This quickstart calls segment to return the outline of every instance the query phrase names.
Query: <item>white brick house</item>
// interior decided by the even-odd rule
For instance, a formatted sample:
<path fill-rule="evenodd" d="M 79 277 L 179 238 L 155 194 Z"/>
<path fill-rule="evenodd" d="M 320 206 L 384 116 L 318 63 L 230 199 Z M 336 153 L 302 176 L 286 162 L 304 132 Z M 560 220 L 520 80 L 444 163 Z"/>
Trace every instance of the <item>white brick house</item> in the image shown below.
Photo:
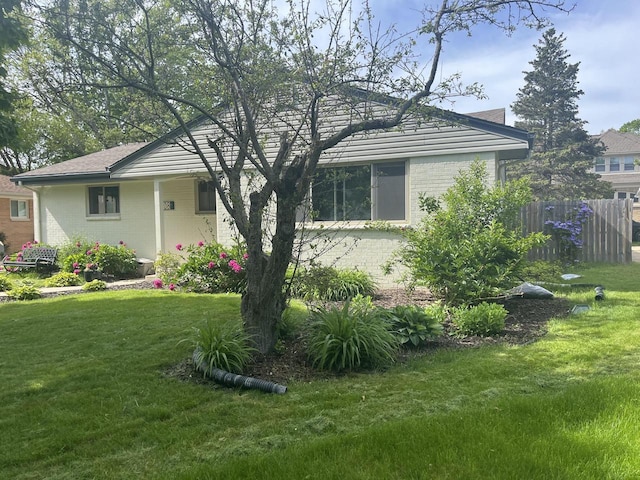
<path fill-rule="evenodd" d="M 421 193 L 439 197 L 450 186 L 455 175 L 476 159 L 485 161 L 491 181 L 503 179 L 505 161 L 524 159 L 528 154 L 532 139 L 529 133 L 485 118 L 504 119 L 503 110 L 467 115 L 447 113 L 448 121 L 411 122 L 403 128 L 357 136 L 327 152 L 321 161 L 319 172 L 309 195 L 315 212 L 314 221 L 299 223 L 307 233 L 327 235 L 333 239 L 333 248 L 320 254 L 320 263 L 361 269 L 372 273 L 380 285 L 390 285 L 395 279 L 383 276 L 380 267 L 402 241 L 397 234 L 369 228 L 372 221 L 381 220 L 397 226 L 415 226 L 422 217 L 417 201 Z M 38 241 L 54 245 L 62 244 L 77 235 L 113 244 L 123 240 L 142 257 L 155 258 L 158 252 L 173 252 L 177 243 L 184 245 L 214 238 L 222 244 L 231 244 L 233 235 L 226 213 L 207 180 L 207 171 L 197 156 L 186 148 L 175 131 L 152 143 L 121 146 L 15 176 L 12 181 L 33 191 L 34 201 L 35 236 Z M 192 131 L 205 152 L 212 154 L 206 140 L 211 130 L 206 124 L 197 124 Z M 317 256 L 318 249 L 306 252 L 306 256 Z"/>

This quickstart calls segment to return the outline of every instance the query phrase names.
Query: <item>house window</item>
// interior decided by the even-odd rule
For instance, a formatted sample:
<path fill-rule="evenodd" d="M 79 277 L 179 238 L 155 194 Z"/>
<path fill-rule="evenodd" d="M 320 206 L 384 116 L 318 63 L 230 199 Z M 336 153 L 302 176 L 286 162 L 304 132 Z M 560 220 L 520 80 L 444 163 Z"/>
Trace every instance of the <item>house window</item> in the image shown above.
<path fill-rule="evenodd" d="M 314 179 L 311 191 L 313 215 L 314 221 L 352 221 L 375 220 L 402 220 L 406 219 L 405 210 L 405 162 L 400 162 L 392 163 L 319 169 Z"/>
<path fill-rule="evenodd" d="M 120 213 L 119 186 L 93 186 L 88 188 L 89 204 L 89 215 L 113 215 Z"/>
<path fill-rule="evenodd" d="M 633 157 L 627 156 L 628 157 L 624 157 L 624 171 L 634 171 L 635 169 L 635 162 Z"/>
<path fill-rule="evenodd" d="M 605 170 L 605 159 L 601 157 L 600 157 L 596 159 L 595 166 L 595 171 L 598 172 L 604 172 Z"/>
<path fill-rule="evenodd" d="M 197 213 L 216 213 L 216 191 L 213 181 L 199 180 L 197 183 Z"/>
<path fill-rule="evenodd" d="M 29 219 L 28 213 L 29 215 L 28 206 L 28 202 L 23 200 L 11 200 L 10 205 L 10 217 L 13 219 Z"/>
<path fill-rule="evenodd" d="M 612 172 L 619 172 L 620 170 L 620 159 L 616 157 L 611 157 L 610 160 L 609 171 Z"/>

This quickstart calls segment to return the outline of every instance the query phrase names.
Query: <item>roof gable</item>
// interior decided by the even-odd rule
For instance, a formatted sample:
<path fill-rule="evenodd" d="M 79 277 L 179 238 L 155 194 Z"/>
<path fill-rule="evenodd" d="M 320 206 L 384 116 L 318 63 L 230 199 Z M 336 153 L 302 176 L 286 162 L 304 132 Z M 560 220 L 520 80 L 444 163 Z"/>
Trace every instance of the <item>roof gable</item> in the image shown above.
<path fill-rule="evenodd" d="M 640 154 L 640 136 L 632 133 L 622 133 L 614 129 L 610 129 L 596 137 L 605 145 L 606 149 L 604 155 L 608 156 L 621 155 L 627 155 Z"/>
<path fill-rule="evenodd" d="M 11 182 L 10 177 L 5 175 L 0 175 L 0 196 L 9 197 L 32 198 L 32 192 L 25 188 L 18 186 Z"/>

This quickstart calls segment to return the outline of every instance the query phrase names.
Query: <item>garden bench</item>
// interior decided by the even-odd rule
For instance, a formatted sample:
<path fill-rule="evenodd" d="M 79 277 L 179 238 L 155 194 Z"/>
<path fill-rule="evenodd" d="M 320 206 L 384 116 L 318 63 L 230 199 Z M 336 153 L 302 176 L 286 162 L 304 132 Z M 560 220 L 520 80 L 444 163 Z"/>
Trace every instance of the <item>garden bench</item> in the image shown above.
<path fill-rule="evenodd" d="M 7 267 L 13 267 L 21 269 L 28 269 L 33 268 L 37 270 L 43 267 L 50 268 L 55 265 L 57 254 L 57 249 L 48 247 L 31 247 L 23 250 L 20 260 L 10 260 L 5 258 L 2 262 L 2 266 Z"/>

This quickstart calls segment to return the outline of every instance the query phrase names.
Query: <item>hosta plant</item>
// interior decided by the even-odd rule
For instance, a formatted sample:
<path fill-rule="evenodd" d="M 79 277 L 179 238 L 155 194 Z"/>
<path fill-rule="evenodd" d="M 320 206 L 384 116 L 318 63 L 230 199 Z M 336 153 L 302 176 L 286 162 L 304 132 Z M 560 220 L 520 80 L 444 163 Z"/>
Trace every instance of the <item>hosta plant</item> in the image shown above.
<path fill-rule="evenodd" d="M 82 286 L 82 290 L 85 291 L 99 291 L 106 290 L 107 286 L 106 282 L 103 281 L 98 279 L 95 279 L 91 281 L 86 283 Z"/>
<path fill-rule="evenodd" d="M 73 273 L 67 272 L 60 272 L 45 280 L 45 287 L 59 287 L 76 286 L 80 284 L 81 280 L 79 276 Z"/>
<path fill-rule="evenodd" d="M 32 284 L 24 282 L 26 283 L 14 287 L 6 293 L 8 296 L 16 300 L 30 300 L 37 299 L 41 297 L 41 293 L 39 289 Z"/>
<path fill-rule="evenodd" d="M 438 336 L 443 333 L 443 323 L 446 317 L 446 312 L 443 307 L 437 305 L 434 305 L 424 308 L 416 306 L 398 306 L 387 311 L 387 317 L 390 322 L 390 327 L 401 345 L 412 346 L 417 347 Z"/>

